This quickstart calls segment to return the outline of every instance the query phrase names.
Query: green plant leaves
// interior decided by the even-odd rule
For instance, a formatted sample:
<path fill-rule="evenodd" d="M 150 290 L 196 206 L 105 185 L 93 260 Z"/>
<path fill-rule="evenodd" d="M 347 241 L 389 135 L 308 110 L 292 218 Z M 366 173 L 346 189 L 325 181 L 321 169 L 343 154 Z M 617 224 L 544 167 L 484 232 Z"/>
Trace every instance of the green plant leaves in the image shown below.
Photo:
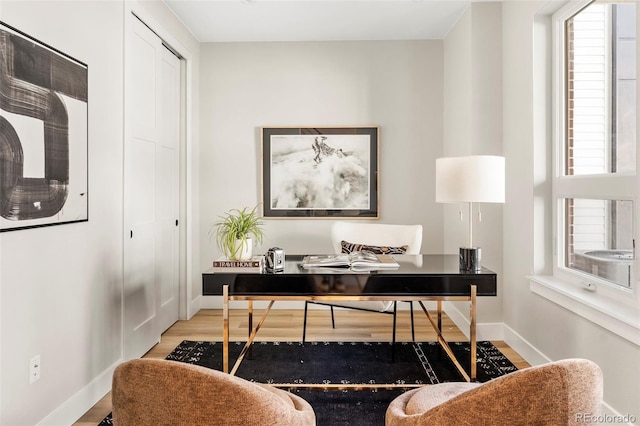
<path fill-rule="evenodd" d="M 242 248 L 246 241 L 253 236 L 257 245 L 261 243 L 264 236 L 263 223 L 258 214 L 257 205 L 252 209 L 245 207 L 241 209 L 233 209 L 225 213 L 225 215 L 220 218 L 223 219 L 215 224 L 215 234 L 218 247 L 222 250 L 225 255 L 231 259 L 237 259 L 242 252 Z"/>

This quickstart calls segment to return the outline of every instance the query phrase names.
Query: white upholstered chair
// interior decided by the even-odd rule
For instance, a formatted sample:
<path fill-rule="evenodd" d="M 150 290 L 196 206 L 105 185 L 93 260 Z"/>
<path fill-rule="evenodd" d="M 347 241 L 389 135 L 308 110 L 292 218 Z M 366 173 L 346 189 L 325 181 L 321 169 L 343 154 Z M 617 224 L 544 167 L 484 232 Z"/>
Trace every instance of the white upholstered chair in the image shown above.
<path fill-rule="evenodd" d="M 348 249 L 361 245 L 370 246 L 367 248 L 378 247 L 383 248 L 383 250 L 390 249 L 391 253 L 396 252 L 398 248 L 403 248 L 404 254 L 420 255 L 422 244 L 422 236 L 423 230 L 422 225 L 405 225 L 355 222 L 337 222 L 332 226 L 331 237 L 334 252 L 338 254 L 343 252 L 343 241 Z M 393 314 L 393 330 L 392 343 L 395 343 L 396 327 L 396 303 L 392 301 L 359 301 L 333 302 L 329 303 L 305 301 L 303 336 L 303 344 L 306 339 L 306 328 L 308 304 L 311 303 L 331 306 L 331 313 L 332 325 L 335 329 L 335 323 L 333 306 L 392 314 Z M 411 317 L 412 335 L 414 339 L 413 314 L 413 309 L 411 304 Z"/>
<path fill-rule="evenodd" d="M 406 254 L 420 254 L 422 245 L 422 234 L 423 230 L 422 225 L 405 225 L 351 222 L 337 222 L 333 224 L 331 232 L 331 239 L 333 247 L 335 253 L 341 253 L 341 242 L 345 241 L 356 244 L 362 244 L 376 246 L 385 246 L 398 247 L 407 245 Z"/>

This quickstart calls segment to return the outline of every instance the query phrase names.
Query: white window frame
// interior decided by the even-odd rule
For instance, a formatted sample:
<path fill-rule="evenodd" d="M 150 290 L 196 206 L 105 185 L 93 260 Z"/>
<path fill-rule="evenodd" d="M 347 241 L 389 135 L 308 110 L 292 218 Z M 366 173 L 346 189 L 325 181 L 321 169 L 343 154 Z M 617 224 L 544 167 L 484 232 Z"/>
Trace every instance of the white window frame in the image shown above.
<path fill-rule="evenodd" d="M 553 269 L 552 275 L 530 277 L 530 289 L 535 293 L 550 300 L 579 315 L 635 343 L 640 346 L 640 262 L 636 252 L 633 266 L 632 289 L 627 289 L 594 276 L 565 266 L 564 198 L 590 198 L 608 200 L 632 200 L 634 209 L 633 239 L 638 242 L 638 217 L 640 213 L 638 198 L 640 183 L 638 173 L 622 173 L 599 175 L 564 175 L 565 155 L 565 73 L 565 21 L 573 16 L 593 1 L 584 0 L 569 3 L 552 16 L 552 190 L 551 206 L 553 221 L 552 225 Z M 636 170 L 640 163 L 640 159 L 636 158 Z M 640 149 L 636 149 L 636 157 L 640 156 Z"/>

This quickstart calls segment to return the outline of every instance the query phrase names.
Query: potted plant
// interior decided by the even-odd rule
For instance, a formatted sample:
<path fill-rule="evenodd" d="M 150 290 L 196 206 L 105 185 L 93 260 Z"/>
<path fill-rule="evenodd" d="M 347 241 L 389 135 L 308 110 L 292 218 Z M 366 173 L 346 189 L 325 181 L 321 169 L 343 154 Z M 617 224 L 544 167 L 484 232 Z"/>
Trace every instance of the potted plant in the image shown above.
<path fill-rule="evenodd" d="M 225 213 L 225 215 L 220 218 L 223 219 L 215 224 L 215 233 L 217 245 L 221 249 L 225 256 L 232 260 L 247 260 L 251 258 L 254 239 L 256 244 L 261 243 L 264 236 L 264 232 L 262 228 L 263 224 L 257 212 L 258 205 L 251 210 L 247 207 L 240 209 L 233 209 Z"/>

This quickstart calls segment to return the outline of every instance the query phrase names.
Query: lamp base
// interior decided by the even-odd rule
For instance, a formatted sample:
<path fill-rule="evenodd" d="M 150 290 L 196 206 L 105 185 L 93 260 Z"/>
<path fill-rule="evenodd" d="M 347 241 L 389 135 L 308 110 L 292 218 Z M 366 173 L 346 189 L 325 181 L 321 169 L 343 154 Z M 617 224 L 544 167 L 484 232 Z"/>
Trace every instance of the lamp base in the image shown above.
<path fill-rule="evenodd" d="M 459 267 L 461 271 L 470 272 L 477 272 L 481 270 L 481 247 L 460 247 L 459 252 Z"/>

